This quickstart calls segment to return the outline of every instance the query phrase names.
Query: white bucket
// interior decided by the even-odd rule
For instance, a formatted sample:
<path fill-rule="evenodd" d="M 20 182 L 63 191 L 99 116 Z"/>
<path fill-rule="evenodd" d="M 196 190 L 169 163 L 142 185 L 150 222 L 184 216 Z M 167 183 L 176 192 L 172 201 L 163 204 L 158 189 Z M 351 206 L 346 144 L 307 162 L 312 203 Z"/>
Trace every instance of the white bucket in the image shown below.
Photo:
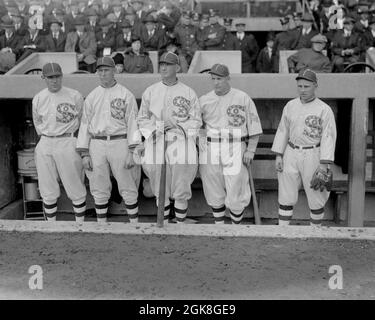
<path fill-rule="evenodd" d="M 22 150 L 17 152 L 18 158 L 18 172 L 22 175 L 36 175 L 36 166 L 34 156 L 34 149 L 31 149 L 27 150 Z"/>
<path fill-rule="evenodd" d="M 31 180 L 30 182 L 26 182 L 24 183 L 25 193 L 25 199 L 29 201 L 32 200 L 38 200 L 40 199 L 40 195 L 38 187 L 38 184 L 36 180 Z"/>

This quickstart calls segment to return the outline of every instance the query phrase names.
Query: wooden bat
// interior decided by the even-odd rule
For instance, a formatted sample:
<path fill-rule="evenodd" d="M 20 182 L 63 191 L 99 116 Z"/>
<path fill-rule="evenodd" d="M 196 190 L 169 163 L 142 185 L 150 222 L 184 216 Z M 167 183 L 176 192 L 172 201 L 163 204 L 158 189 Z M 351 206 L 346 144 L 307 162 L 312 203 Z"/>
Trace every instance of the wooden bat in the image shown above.
<path fill-rule="evenodd" d="M 249 179 L 250 186 L 253 204 L 254 213 L 255 223 L 257 225 L 261 225 L 261 218 L 260 218 L 258 206 L 256 194 L 253 177 L 251 169 L 251 164 L 249 164 L 247 168 L 248 169 Z"/>
<path fill-rule="evenodd" d="M 166 181 L 166 163 L 165 154 L 167 145 L 166 144 L 165 134 L 163 134 L 163 148 L 164 146 L 163 153 L 163 160 L 161 168 L 161 173 L 159 187 L 159 191 L 157 217 L 157 226 L 161 228 L 163 227 L 164 223 L 164 211 L 165 201 Z"/>

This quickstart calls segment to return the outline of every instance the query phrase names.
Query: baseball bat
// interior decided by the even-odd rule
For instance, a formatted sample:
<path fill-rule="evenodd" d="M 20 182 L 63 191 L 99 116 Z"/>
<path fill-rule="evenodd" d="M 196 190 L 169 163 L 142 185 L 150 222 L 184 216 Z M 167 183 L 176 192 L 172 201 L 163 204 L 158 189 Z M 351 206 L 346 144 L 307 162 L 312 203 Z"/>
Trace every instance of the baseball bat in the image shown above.
<path fill-rule="evenodd" d="M 261 220 L 260 218 L 258 206 L 256 194 L 253 177 L 251 169 L 251 164 L 249 164 L 247 168 L 248 170 L 251 193 L 253 201 L 254 217 L 256 226 L 257 225 L 261 225 Z"/>
<path fill-rule="evenodd" d="M 161 228 L 162 228 L 164 224 L 164 211 L 165 201 L 166 181 L 166 159 L 165 155 L 166 149 L 166 143 L 165 134 L 163 134 L 163 148 L 164 146 L 163 153 L 163 160 L 161 168 L 161 173 L 159 187 L 159 195 L 158 199 L 159 199 L 158 203 L 157 218 L 157 226 Z"/>

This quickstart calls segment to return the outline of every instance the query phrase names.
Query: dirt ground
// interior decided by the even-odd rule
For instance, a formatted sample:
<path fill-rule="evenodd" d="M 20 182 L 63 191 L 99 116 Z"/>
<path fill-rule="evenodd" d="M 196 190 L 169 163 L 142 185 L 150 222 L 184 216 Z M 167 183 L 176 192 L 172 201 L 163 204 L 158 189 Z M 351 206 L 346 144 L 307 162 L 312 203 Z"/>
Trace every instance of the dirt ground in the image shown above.
<path fill-rule="evenodd" d="M 77 233 L 40 233 L 0 232 L 0 299 L 375 299 L 375 241 L 348 240 L 256 238 L 201 237 L 148 235 L 124 235 Z M 343 290 L 331 290 L 328 286 L 330 275 L 327 271 L 331 265 L 340 265 L 343 270 Z M 43 290 L 30 290 L 28 268 L 32 265 L 40 265 L 43 270 Z"/>

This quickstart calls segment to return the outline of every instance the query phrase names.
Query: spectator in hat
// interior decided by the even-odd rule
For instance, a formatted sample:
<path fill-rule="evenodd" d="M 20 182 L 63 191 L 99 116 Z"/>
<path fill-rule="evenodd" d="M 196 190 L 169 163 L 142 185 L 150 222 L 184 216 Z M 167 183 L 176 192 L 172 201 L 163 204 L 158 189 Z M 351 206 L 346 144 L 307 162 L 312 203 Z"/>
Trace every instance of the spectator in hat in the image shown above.
<path fill-rule="evenodd" d="M 361 51 L 364 49 L 360 34 L 353 32 L 354 22 L 355 24 L 355 19 L 350 16 L 347 16 L 344 21 L 344 30 L 337 30 L 332 42 L 332 50 L 333 56 L 332 60 L 334 67 L 334 71 L 339 72 L 343 72 L 346 65 L 360 61 Z"/>
<path fill-rule="evenodd" d="M 375 16 L 371 16 L 369 19 L 369 29 L 364 32 L 363 37 L 364 48 L 365 52 L 370 48 L 374 48 L 375 46 Z"/>
<path fill-rule="evenodd" d="M 311 46 L 311 38 L 318 34 L 318 31 L 313 29 L 314 19 L 313 15 L 309 13 L 305 13 L 302 18 L 301 20 L 302 24 L 302 28 L 298 29 L 296 29 L 297 31 L 295 42 L 292 47 L 295 51 L 296 50 L 303 48 L 310 48 Z"/>
<path fill-rule="evenodd" d="M 131 6 L 134 10 L 135 11 L 136 17 L 139 21 L 143 21 L 143 20 L 147 15 L 146 9 L 145 11 L 144 8 L 144 1 L 142 0 L 132 0 L 131 2 Z"/>
<path fill-rule="evenodd" d="M 43 3 L 44 1 L 43 5 L 44 9 L 44 14 L 45 16 L 49 16 L 51 15 L 54 8 L 54 4 L 52 0 L 44 0 Z"/>
<path fill-rule="evenodd" d="M 120 23 L 117 18 L 115 14 L 113 13 L 109 13 L 106 19 L 110 21 L 110 29 L 109 27 L 110 32 L 114 34 L 115 36 L 115 37 L 121 32 L 121 28 L 119 26 Z"/>
<path fill-rule="evenodd" d="M 270 31 L 267 35 L 266 42 L 266 46 L 260 51 L 256 61 L 256 71 L 260 73 L 270 73 L 274 72 L 273 63 L 273 54 L 272 56 L 275 38 L 274 34 Z"/>
<path fill-rule="evenodd" d="M 204 32 L 205 28 L 209 26 L 209 15 L 207 14 L 202 14 L 200 17 L 197 34 L 197 40 L 198 44 L 202 51 L 203 49 L 204 51 Z"/>
<path fill-rule="evenodd" d="M 361 5 L 363 6 L 359 6 L 357 12 L 359 16 L 359 18 L 355 23 L 353 28 L 353 32 L 358 32 L 363 34 L 364 32 L 368 30 L 369 24 L 369 20 L 368 22 L 369 16 L 369 9 L 367 5 Z"/>
<path fill-rule="evenodd" d="M 146 28 L 142 21 L 137 18 L 136 13 L 132 6 L 130 6 L 126 9 L 125 14 L 125 18 L 130 24 L 132 29 L 132 33 L 137 35 L 139 36 L 143 35 L 141 34 L 146 31 Z"/>
<path fill-rule="evenodd" d="M 192 12 L 191 17 L 191 25 L 197 28 L 199 28 L 200 20 L 200 14 L 196 12 Z"/>
<path fill-rule="evenodd" d="M 26 34 L 28 29 L 24 21 L 24 19 L 18 11 L 11 15 L 14 23 L 15 32 L 18 37 L 23 38 Z"/>
<path fill-rule="evenodd" d="M 46 52 L 65 52 L 66 35 L 61 29 L 61 22 L 56 19 L 51 19 L 49 22 L 49 28 L 50 32 L 46 35 L 45 39 L 46 45 Z"/>
<path fill-rule="evenodd" d="M 130 24 L 129 21 L 125 20 L 120 24 L 120 27 L 122 32 L 116 36 L 116 43 L 115 47 L 117 51 L 124 51 L 130 47 L 132 42 L 131 40 L 133 35 L 132 29 Z"/>
<path fill-rule="evenodd" d="M 79 69 L 88 71 L 94 73 L 95 71 L 96 54 L 97 46 L 94 32 L 87 32 L 85 29 L 86 22 L 83 16 L 79 16 L 75 21 L 75 25 L 76 31 L 70 32 L 68 33 L 65 46 L 65 52 L 77 52 L 77 59 L 79 63 Z"/>
<path fill-rule="evenodd" d="M 122 22 L 125 18 L 125 11 L 121 4 L 120 0 L 114 0 L 112 3 L 112 13 L 116 18 L 117 23 L 122 23 Z"/>
<path fill-rule="evenodd" d="M 108 19 L 105 18 L 101 19 L 99 24 L 101 28 L 101 30 L 95 35 L 97 47 L 96 57 L 103 57 L 103 51 L 105 50 L 107 54 L 105 55 L 110 55 L 113 51 L 115 47 L 115 34 L 113 30 L 111 30 L 110 31 L 111 23 Z"/>
<path fill-rule="evenodd" d="M 72 0 L 70 6 L 70 11 L 66 16 L 66 20 L 68 27 L 69 25 L 69 29 L 64 32 L 70 32 L 75 31 L 75 21 L 78 17 L 82 17 L 82 16 L 79 12 L 78 0 Z"/>
<path fill-rule="evenodd" d="M 17 57 L 17 51 L 19 47 L 20 38 L 18 36 L 17 37 L 15 32 L 13 20 L 11 19 L 7 16 L 6 16 L 2 18 L 2 22 L 0 26 L 5 30 L 4 34 L 0 36 L 0 52 L 9 52 L 15 54 L 16 59 Z"/>
<path fill-rule="evenodd" d="M 328 57 L 324 55 L 322 51 L 325 47 L 327 43 L 327 39 L 324 35 L 318 34 L 311 39 L 312 44 L 312 48 L 303 48 L 299 50 L 296 54 L 294 54 L 288 58 L 288 65 L 290 73 L 298 73 L 305 69 L 310 69 L 317 73 L 330 73 L 332 70 L 332 66 L 330 61 Z"/>
<path fill-rule="evenodd" d="M 321 8 L 319 16 L 319 27 L 321 34 L 326 35 L 326 34 L 328 31 L 329 24 L 329 20 L 332 14 L 332 10 L 331 8 L 333 5 L 333 1 L 331 0 L 322 0 L 321 4 Z"/>
<path fill-rule="evenodd" d="M 88 6 L 87 1 L 85 0 L 78 0 L 78 10 L 79 14 L 83 14 L 85 15 L 87 10 L 89 9 Z"/>
<path fill-rule="evenodd" d="M 19 55 L 18 62 L 22 61 L 23 60 L 30 55 L 35 52 L 44 52 L 45 50 L 45 40 L 44 36 L 40 34 L 40 30 L 38 30 L 36 24 L 35 25 L 33 20 L 29 20 L 29 27 L 25 34 L 22 38 L 19 43 L 18 53 Z"/>
<path fill-rule="evenodd" d="M 226 30 L 223 26 L 219 24 L 219 18 L 218 13 L 212 10 L 210 11 L 209 22 L 209 26 L 208 26 L 203 29 L 202 38 L 202 43 L 201 47 L 205 50 L 221 50 L 224 37 Z"/>
<path fill-rule="evenodd" d="M 104 18 L 108 16 L 112 11 L 112 8 L 110 4 L 110 0 L 101 0 L 101 4 L 100 4 L 98 13 L 100 18 Z"/>
<path fill-rule="evenodd" d="M 15 2 L 17 5 L 17 7 L 18 11 L 23 18 L 27 17 L 29 13 L 29 3 L 28 5 L 27 0 L 15 0 Z"/>
<path fill-rule="evenodd" d="M 292 16 L 292 18 L 294 23 L 294 27 L 297 28 L 302 28 L 302 12 L 294 12 Z"/>
<path fill-rule="evenodd" d="M 189 65 L 190 65 L 192 59 L 196 51 L 200 49 L 197 40 L 198 28 L 191 24 L 191 13 L 188 11 L 184 11 L 181 16 L 179 24 L 175 28 L 173 33 L 176 39 L 177 43 L 181 44 L 181 48 L 182 54 L 184 54 Z"/>
<path fill-rule="evenodd" d="M 133 35 L 132 40 L 131 48 L 125 51 L 124 58 L 124 73 L 153 73 L 153 67 L 152 62 L 147 52 L 144 51 L 142 47 L 141 38 L 136 35 Z"/>
<path fill-rule="evenodd" d="M 144 50 L 147 51 L 159 51 L 161 47 L 165 45 L 167 40 L 166 37 L 165 31 L 160 29 L 159 30 L 156 28 L 157 24 L 157 22 L 153 16 L 149 14 L 144 20 L 144 25 L 145 23 L 146 30 L 143 30 L 142 34 L 141 35 L 141 40 L 144 46 Z"/>
<path fill-rule="evenodd" d="M 94 34 L 98 33 L 101 29 L 99 24 L 98 21 L 98 14 L 95 9 L 91 8 L 90 8 L 86 11 L 86 15 L 88 19 L 87 30 L 87 31 L 94 32 Z"/>
<path fill-rule="evenodd" d="M 259 47 L 255 38 L 252 34 L 245 34 L 245 30 L 246 24 L 244 20 L 238 20 L 235 25 L 236 27 L 236 39 L 235 37 L 236 45 L 241 49 L 242 63 L 242 73 L 250 73 L 255 72 L 255 65 L 257 57 L 259 51 Z"/>
<path fill-rule="evenodd" d="M 226 31 L 224 37 L 221 50 L 240 50 L 240 48 L 238 46 L 238 42 L 237 42 L 235 37 L 231 31 L 232 29 L 232 23 L 233 19 L 229 18 L 224 18 L 223 20 Z"/>
<path fill-rule="evenodd" d="M 185 55 L 181 49 L 181 44 L 176 41 L 178 40 L 174 39 L 172 39 L 168 41 L 168 43 L 164 46 L 163 46 L 159 52 L 159 57 L 163 55 L 163 54 L 167 52 L 171 52 L 178 56 L 180 69 L 177 73 L 187 73 L 188 71 L 189 66 Z"/>
<path fill-rule="evenodd" d="M 171 3 L 170 1 L 162 0 L 161 2 L 160 0 L 160 5 L 161 9 L 157 11 L 157 20 L 161 28 L 170 33 L 172 32 L 179 21 L 181 16 L 180 10 Z"/>
<path fill-rule="evenodd" d="M 117 53 L 113 56 L 113 60 L 115 64 L 116 72 L 118 74 L 123 73 L 124 69 L 124 55 L 121 53 Z"/>

